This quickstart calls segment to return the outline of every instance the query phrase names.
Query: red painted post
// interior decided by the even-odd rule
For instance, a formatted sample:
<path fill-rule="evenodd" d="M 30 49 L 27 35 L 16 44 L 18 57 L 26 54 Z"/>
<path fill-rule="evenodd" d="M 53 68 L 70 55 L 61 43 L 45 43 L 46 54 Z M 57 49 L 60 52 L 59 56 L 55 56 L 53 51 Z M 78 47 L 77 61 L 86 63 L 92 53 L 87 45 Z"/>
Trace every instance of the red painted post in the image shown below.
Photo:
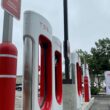
<path fill-rule="evenodd" d="M 84 96 L 85 102 L 89 102 L 89 88 L 88 77 L 86 76 L 84 76 Z"/>
<path fill-rule="evenodd" d="M 15 108 L 15 97 L 16 81 L 16 76 L 17 60 L 17 50 L 15 46 L 11 43 L 1 43 L 0 46 L 0 110 L 14 110 Z"/>
<path fill-rule="evenodd" d="M 79 78 L 80 82 L 79 80 L 80 84 L 80 88 L 79 86 L 80 90 L 80 95 L 82 95 L 82 73 L 81 66 L 79 66 L 79 71 L 80 73 Z"/>

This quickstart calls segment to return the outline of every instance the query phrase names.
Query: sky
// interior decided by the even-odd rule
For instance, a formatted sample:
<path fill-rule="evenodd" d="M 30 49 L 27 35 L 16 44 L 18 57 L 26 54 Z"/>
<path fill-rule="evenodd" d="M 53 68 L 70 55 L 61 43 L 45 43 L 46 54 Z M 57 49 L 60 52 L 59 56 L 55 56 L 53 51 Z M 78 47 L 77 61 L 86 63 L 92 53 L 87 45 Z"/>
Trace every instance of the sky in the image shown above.
<path fill-rule="evenodd" d="M 76 49 L 81 49 L 85 51 L 90 52 L 91 47 L 92 47 L 96 46 L 93 44 L 99 39 L 105 38 L 106 37 L 110 38 L 110 0 L 68 0 L 68 22 L 69 34 L 70 48 L 71 52 L 78 50 Z M 19 21 L 14 18 L 13 33 L 13 42 L 16 46 L 18 50 L 18 60 L 17 73 L 18 75 L 23 73 L 23 15 L 24 11 L 29 10 L 34 11 L 40 14 L 46 18 L 50 23 L 52 27 L 53 33 L 53 35 L 57 36 L 61 41 L 63 43 L 64 36 L 63 21 L 63 0 L 22 0 L 21 11 L 21 18 Z M 0 8 L 0 42 L 2 42 L 3 26 L 3 16 L 4 12 L 1 6 Z"/>

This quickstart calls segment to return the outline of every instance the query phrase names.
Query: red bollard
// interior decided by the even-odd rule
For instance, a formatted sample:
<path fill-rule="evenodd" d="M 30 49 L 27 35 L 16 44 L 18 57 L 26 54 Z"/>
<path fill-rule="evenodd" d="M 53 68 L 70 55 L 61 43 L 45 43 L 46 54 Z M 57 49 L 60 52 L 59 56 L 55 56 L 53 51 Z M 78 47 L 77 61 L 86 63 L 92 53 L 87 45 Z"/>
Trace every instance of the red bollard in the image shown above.
<path fill-rule="evenodd" d="M 86 76 L 84 76 L 84 96 L 85 102 L 89 102 L 89 88 L 88 77 Z"/>
<path fill-rule="evenodd" d="M 79 74 L 80 72 L 79 79 L 79 84 L 80 82 L 79 86 L 80 90 L 80 95 L 82 95 L 82 71 L 80 65 L 79 67 Z"/>
<path fill-rule="evenodd" d="M 11 43 L 1 43 L 0 46 L 0 110 L 14 110 L 15 108 L 15 97 L 16 81 L 16 76 L 17 60 L 17 50 L 15 46 Z"/>

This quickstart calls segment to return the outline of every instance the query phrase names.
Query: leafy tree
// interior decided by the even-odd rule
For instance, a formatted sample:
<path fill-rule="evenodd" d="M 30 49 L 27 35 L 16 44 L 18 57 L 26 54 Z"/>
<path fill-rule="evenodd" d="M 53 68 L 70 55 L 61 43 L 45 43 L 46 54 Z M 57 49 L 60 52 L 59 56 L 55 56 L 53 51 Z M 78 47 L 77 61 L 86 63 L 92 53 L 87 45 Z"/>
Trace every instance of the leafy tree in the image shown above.
<path fill-rule="evenodd" d="M 88 52 L 81 50 L 83 49 L 79 49 L 77 52 L 81 59 L 81 63 L 84 64 L 84 59 L 87 63 L 91 62 L 92 56 L 93 55 L 86 53 Z"/>
<path fill-rule="evenodd" d="M 94 64 L 91 65 L 93 66 L 92 69 L 94 69 L 97 74 L 101 74 L 102 73 L 106 70 L 110 70 L 110 39 L 108 38 L 104 38 L 106 39 L 99 39 L 98 42 L 95 42 L 96 47 L 95 48 L 91 48 L 91 52 L 93 57 Z"/>
<path fill-rule="evenodd" d="M 108 38 L 103 38 L 105 39 L 100 39 L 96 42 L 95 43 L 95 47 L 92 47 L 91 50 L 91 54 L 88 54 L 87 52 L 80 49 L 77 51 L 81 59 L 81 62 L 84 63 L 84 57 L 89 66 L 90 75 L 94 75 L 97 76 L 99 82 L 100 84 L 99 75 L 100 75 L 104 73 L 104 71 L 109 70 L 110 70 L 110 39 Z"/>

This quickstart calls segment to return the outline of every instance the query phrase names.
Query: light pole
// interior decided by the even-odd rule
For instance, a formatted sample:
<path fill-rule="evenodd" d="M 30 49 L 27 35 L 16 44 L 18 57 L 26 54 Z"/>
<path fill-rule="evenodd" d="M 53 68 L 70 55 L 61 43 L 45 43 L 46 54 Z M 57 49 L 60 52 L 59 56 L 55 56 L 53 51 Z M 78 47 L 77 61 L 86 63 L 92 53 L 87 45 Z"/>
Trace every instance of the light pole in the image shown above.
<path fill-rule="evenodd" d="M 69 50 L 69 45 L 68 32 L 68 5 L 67 0 L 63 0 L 64 10 L 64 51 L 65 65 L 65 80 L 68 84 L 69 79 L 70 81 L 70 76 L 69 71 L 70 73 L 69 67 L 70 63 L 69 56 L 70 53 L 69 52 L 70 48 Z"/>

